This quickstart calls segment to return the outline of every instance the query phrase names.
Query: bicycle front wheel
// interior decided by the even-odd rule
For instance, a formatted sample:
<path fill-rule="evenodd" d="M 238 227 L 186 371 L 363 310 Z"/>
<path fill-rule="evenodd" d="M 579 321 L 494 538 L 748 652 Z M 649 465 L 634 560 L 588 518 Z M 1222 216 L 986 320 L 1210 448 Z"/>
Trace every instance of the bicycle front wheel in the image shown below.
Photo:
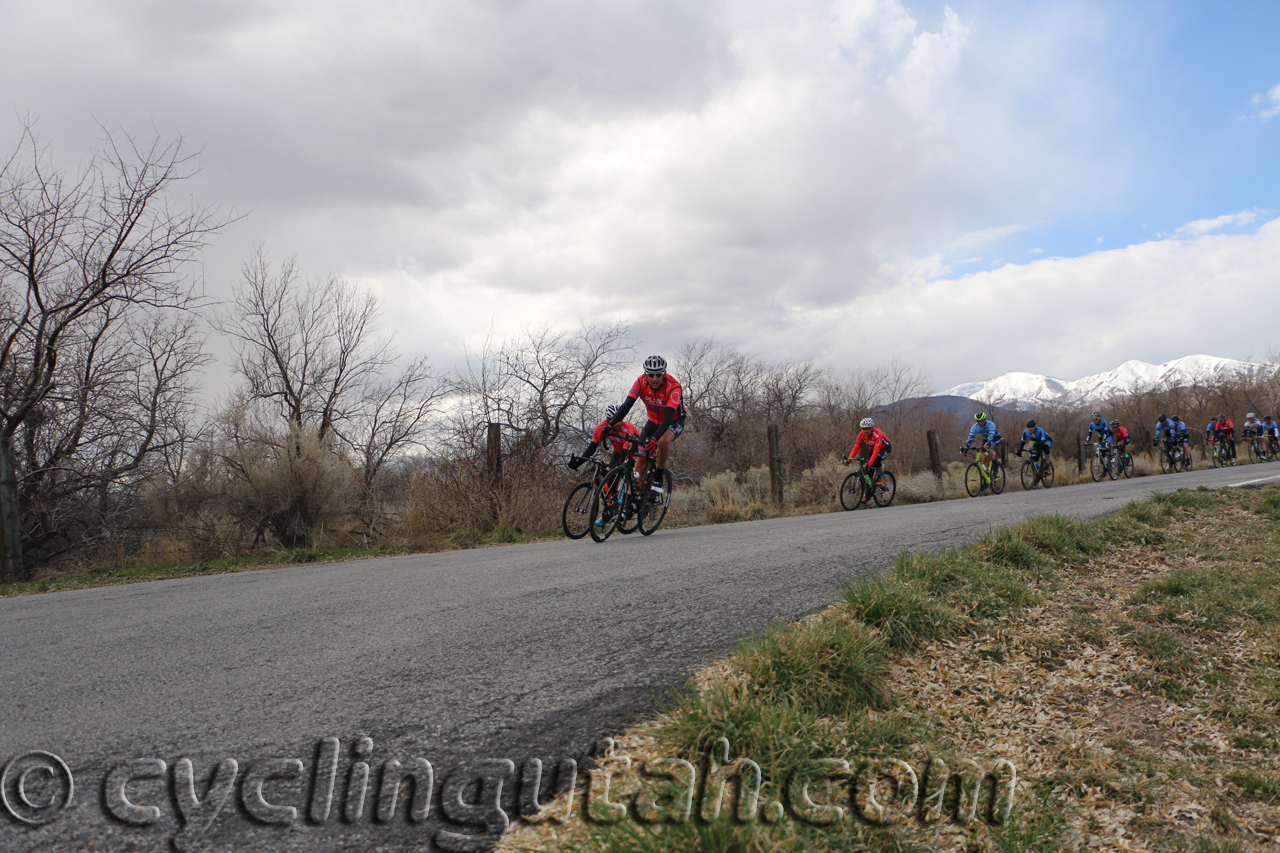
<path fill-rule="evenodd" d="M 1126 479 L 1131 479 L 1134 471 L 1134 462 L 1131 455 L 1127 454 L 1121 457 L 1121 469 Z"/>
<path fill-rule="evenodd" d="M 1193 468 L 1193 461 L 1189 452 L 1182 454 L 1181 467 L 1184 472 L 1190 472 Z"/>
<path fill-rule="evenodd" d="M 1021 480 L 1024 490 L 1031 491 L 1037 484 L 1036 469 L 1034 463 L 1030 461 L 1024 461 L 1021 467 Z"/>
<path fill-rule="evenodd" d="M 1106 462 L 1106 468 L 1108 477 L 1113 481 L 1118 480 L 1120 473 L 1120 461 L 1118 455 L 1113 452 L 1109 456 Z"/>
<path fill-rule="evenodd" d="M 661 495 L 655 497 L 652 492 L 646 498 L 637 515 L 639 529 L 642 535 L 647 536 L 656 531 L 663 521 L 671 500 L 672 486 L 672 478 L 669 471 L 664 470 L 661 486 L 663 490 Z"/>
<path fill-rule="evenodd" d="M 1042 464 L 1040 475 L 1040 482 L 1043 488 L 1050 488 L 1054 482 L 1054 468 L 1051 460 L 1045 459 Z"/>
<path fill-rule="evenodd" d="M 604 542 L 616 528 L 621 514 L 621 510 L 629 499 L 629 491 L 625 471 L 619 469 L 608 473 L 594 493 L 592 500 L 590 534 L 595 542 Z"/>
<path fill-rule="evenodd" d="M 565 533 L 570 539 L 577 540 L 588 535 L 591 523 L 592 482 L 584 482 L 577 485 L 570 493 L 564 505 L 562 512 L 562 526 Z"/>
<path fill-rule="evenodd" d="M 1090 461 L 1090 473 L 1094 482 L 1101 482 L 1106 472 L 1101 454 L 1095 452 Z"/>
<path fill-rule="evenodd" d="M 966 470 L 965 477 L 965 488 L 970 497 L 976 497 L 981 492 L 983 485 L 983 475 L 978 463 L 975 461 L 970 464 Z"/>
<path fill-rule="evenodd" d="M 858 508 L 862 492 L 861 478 L 857 472 L 852 472 L 844 480 L 840 488 L 839 498 L 842 508 L 846 511 L 851 511 Z"/>
<path fill-rule="evenodd" d="M 1160 450 L 1160 464 L 1162 473 L 1167 474 L 1176 472 L 1178 467 L 1178 460 L 1174 459 L 1167 450 Z"/>
<path fill-rule="evenodd" d="M 1216 446 L 1211 454 L 1211 459 L 1212 467 L 1216 468 L 1223 467 L 1224 461 L 1222 455 Z"/>
<path fill-rule="evenodd" d="M 1255 442 L 1250 442 L 1248 453 L 1250 464 L 1257 464 L 1259 460 L 1258 448 Z"/>
<path fill-rule="evenodd" d="M 894 474 L 890 472 L 884 472 L 884 480 L 875 486 L 872 497 L 875 503 L 878 507 L 886 507 L 891 504 L 896 494 L 896 478 Z"/>
<path fill-rule="evenodd" d="M 1005 473 L 1003 464 L 996 460 L 992 462 L 991 473 L 991 489 L 994 494 L 998 495 L 1003 492 L 1005 485 Z"/>

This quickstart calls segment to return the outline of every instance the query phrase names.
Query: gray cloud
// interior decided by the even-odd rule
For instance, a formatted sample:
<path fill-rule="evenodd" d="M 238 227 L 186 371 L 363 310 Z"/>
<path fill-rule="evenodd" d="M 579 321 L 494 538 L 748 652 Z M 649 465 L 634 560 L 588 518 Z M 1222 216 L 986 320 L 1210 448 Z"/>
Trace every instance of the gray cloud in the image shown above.
<path fill-rule="evenodd" d="M 1099 91 L 1097 71 L 1079 70 L 1073 49 L 1096 40 L 1098 18 L 1054 10 L 1005 16 L 992 6 L 921 23 L 897 0 L 654 2 L 293 3 L 223 2 L 196 4 L 47 0 L 10 4 L 0 40 L 0 101 L 32 117 L 63 158 L 78 159 L 98 134 L 93 119 L 137 133 L 183 134 L 202 154 L 203 171 L 191 185 L 201 199 L 250 211 L 207 256 L 209 288 L 223 294 L 257 242 L 277 256 L 298 252 L 304 270 L 359 278 L 377 290 L 403 347 L 447 363 L 492 327 L 501 335 L 528 321 L 571 325 L 582 315 L 630 320 L 651 349 L 670 349 L 687 337 L 712 335 L 768 355 L 866 361 L 921 352 L 908 342 L 929 323 L 894 330 L 906 343 L 859 345 L 867 302 L 942 278 L 966 255 L 962 234 L 1008 232 L 1008 223 L 1041 221 L 1123 184 L 1124 150 L 1101 155 L 1113 106 Z M 926 364 L 945 382 L 982 377 L 952 375 L 950 364 Z M 15 135 L 13 122 L 0 126 L 0 143 Z"/>

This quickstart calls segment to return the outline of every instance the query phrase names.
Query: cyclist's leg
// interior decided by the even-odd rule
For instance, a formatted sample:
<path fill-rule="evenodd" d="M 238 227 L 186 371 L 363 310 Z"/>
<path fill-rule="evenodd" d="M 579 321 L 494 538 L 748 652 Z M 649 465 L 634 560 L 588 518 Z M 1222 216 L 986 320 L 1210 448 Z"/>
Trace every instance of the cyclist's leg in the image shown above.
<path fill-rule="evenodd" d="M 650 438 L 655 434 L 660 425 L 659 423 L 649 420 L 641 431 L 641 446 L 647 443 Z M 643 480 L 647 474 L 650 461 L 646 455 L 641 454 L 637 457 L 636 464 L 636 470 L 641 480 Z"/>
<path fill-rule="evenodd" d="M 882 449 L 880 453 L 875 461 L 874 465 L 870 466 L 873 473 L 873 483 L 877 482 L 883 475 L 883 469 L 884 463 L 887 457 L 891 452 L 891 448 L 886 447 Z"/>
<path fill-rule="evenodd" d="M 658 442 L 657 455 L 656 463 L 659 470 L 665 469 L 670 452 L 670 448 L 673 441 L 682 433 L 684 425 L 684 419 L 679 419 L 671 423 Z"/>

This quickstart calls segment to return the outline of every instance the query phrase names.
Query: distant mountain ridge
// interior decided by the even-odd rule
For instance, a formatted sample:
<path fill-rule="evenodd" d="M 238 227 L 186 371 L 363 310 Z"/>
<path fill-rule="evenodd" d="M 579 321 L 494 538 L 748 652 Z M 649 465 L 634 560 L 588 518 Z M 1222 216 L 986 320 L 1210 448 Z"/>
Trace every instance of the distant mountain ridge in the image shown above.
<path fill-rule="evenodd" d="M 964 397 L 988 404 L 1024 409 L 1046 404 L 1084 404 L 1099 402 L 1139 387 L 1183 387 L 1198 383 L 1204 384 L 1233 377 L 1241 373 L 1262 370 L 1276 370 L 1277 366 L 1202 355 L 1191 355 L 1156 365 L 1137 360 L 1129 360 L 1113 370 L 1075 380 L 1064 380 L 1044 375 L 1019 372 L 1011 372 L 983 382 L 965 383 L 941 392 L 938 396 Z"/>

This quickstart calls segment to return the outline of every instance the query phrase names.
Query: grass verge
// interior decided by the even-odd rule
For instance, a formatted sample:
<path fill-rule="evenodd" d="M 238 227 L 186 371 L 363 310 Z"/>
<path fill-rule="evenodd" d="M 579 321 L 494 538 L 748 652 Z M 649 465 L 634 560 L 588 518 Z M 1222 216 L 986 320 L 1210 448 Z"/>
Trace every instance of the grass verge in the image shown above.
<path fill-rule="evenodd" d="M 662 714 L 627 733 L 596 770 L 613 773 L 611 801 L 629 806 L 632 818 L 609 825 L 582 819 L 589 790 L 579 789 L 571 822 L 519 824 L 498 844 L 499 851 L 762 851 L 949 850 L 1049 851 L 1090 849 L 1212 851 L 1276 849 L 1280 836 L 1280 489 L 1163 494 L 1091 524 L 1056 517 L 1032 519 L 961 550 L 899 557 L 883 576 L 847 587 L 842 601 L 822 613 L 762 635 L 701 674 Z M 1018 770 L 1012 808 L 1003 822 L 991 791 L 967 821 L 964 802 L 932 799 L 939 762 L 954 770 L 969 759 L 993 774 L 1007 760 Z M 723 737 L 740 771 L 751 758 L 761 776 L 759 808 L 709 819 L 707 778 Z M 703 781 L 685 791 L 670 783 L 665 802 L 689 808 L 653 812 L 654 788 L 636 769 L 661 759 L 687 761 Z M 896 759 L 916 771 L 920 797 L 888 826 L 870 822 L 869 789 L 879 803 L 902 801 L 904 778 L 883 772 Z M 824 825 L 822 807 L 841 806 L 845 813 Z"/>

